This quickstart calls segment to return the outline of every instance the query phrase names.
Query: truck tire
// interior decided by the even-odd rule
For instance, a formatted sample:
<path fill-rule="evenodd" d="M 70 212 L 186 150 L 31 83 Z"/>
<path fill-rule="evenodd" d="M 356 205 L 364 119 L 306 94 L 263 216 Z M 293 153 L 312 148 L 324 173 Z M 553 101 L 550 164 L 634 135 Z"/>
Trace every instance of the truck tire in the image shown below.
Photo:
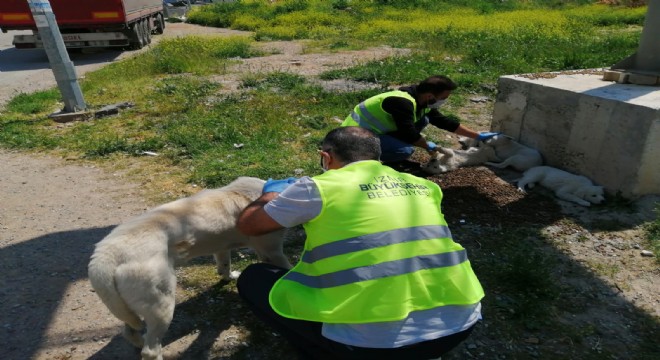
<path fill-rule="evenodd" d="M 141 48 L 147 45 L 148 44 L 146 38 L 144 22 L 143 18 L 136 23 L 136 27 L 137 26 L 139 31 L 140 41 L 142 45 Z"/>
<path fill-rule="evenodd" d="M 165 25 L 165 23 L 164 18 L 162 13 L 158 13 L 155 18 L 154 21 L 154 30 L 155 34 L 159 34 L 159 35 L 164 33 Z"/>
<path fill-rule="evenodd" d="M 129 45 L 131 50 L 138 50 L 144 47 L 144 38 L 142 34 L 142 27 L 139 21 L 132 24 L 129 38 L 130 38 Z"/>
<path fill-rule="evenodd" d="M 151 30 L 150 19 L 146 18 L 141 20 L 141 22 L 143 29 L 144 42 L 145 46 L 150 44 L 151 42 Z"/>

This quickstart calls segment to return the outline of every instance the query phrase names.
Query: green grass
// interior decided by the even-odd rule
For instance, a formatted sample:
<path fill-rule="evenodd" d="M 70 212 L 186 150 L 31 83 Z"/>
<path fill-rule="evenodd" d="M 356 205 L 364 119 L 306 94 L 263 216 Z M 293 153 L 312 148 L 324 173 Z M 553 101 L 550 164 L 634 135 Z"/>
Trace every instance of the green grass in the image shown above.
<path fill-rule="evenodd" d="M 238 174 L 265 177 L 312 175 L 318 172 L 315 149 L 323 134 L 336 125 L 335 117 L 343 118 L 355 104 L 378 91 L 328 92 L 297 75 L 256 71 L 243 77 L 241 93 L 220 96 L 221 87 L 211 76 L 225 74 L 236 59 L 260 55 L 253 44 L 256 39 L 316 38 L 318 47 L 333 49 L 381 45 L 412 46 L 412 55 L 360 64 L 348 69 L 328 71 L 320 76 L 324 79 L 347 79 L 378 84 L 382 89 L 398 84 L 414 83 L 431 74 L 443 73 L 451 77 L 460 85 L 447 109 L 450 116 L 474 93 L 493 95 L 498 77 L 505 74 L 607 66 L 624 58 L 636 49 L 640 31 L 628 27 L 643 22 L 644 8 L 609 8 L 578 1 L 563 4 L 542 1 L 493 3 L 488 1 L 411 2 L 407 1 L 277 1 L 242 1 L 197 7 L 188 20 L 193 22 L 243 28 L 249 26 L 256 35 L 224 38 L 195 36 L 163 40 L 150 50 L 87 75 L 80 85 L 91 109 L 114 103 L 131 102 L 136 106 L 115 117 L 63 127 L 55 126 L 43 116 L 58 106 L 57 92 L 51 91 L 19 96 L 12 101 L 0 117 L 0 143 L 13 148 L 49 149 L 94 158 L 104 158 L 117 154 L 136 155 L 148 150 L 164 155 L 157 160 L 184 168 L 189 174 L 189 182 L 209 187 L 227 183 Z"/>
<path fill-rule="evenodd" d="M 650 249 L 654 254 L 656 259 L 656 262 L 660 264 L 660 203 L 657 203 L 655 207 L 655 212 L 657 216 L 655 220 L 647 224 L 646 225 L 647 242 L 648 242 Z"/>
<path fill-rule="evenodd" d="M 56 89 L 50 89 L 52 90 L 42 91 L 31 94 L 22 93 L 12 98 L 6 106 L 6 111 L 26 115 L 39 114 L 47 111 L 54 110 L 57 103 L 61 98 L 59 91 Z"/>
<path fill-rule="evenodd" d="M 81 85 L 86 100 L 92 110 L 108 104 L 131 101 L 135 106 L 112 118 L 59 126 L 46 119 L 46 115 L 61 106 L 56 90 L 19 95 L 11 101 L 0 115 L 0 145 L 13 148 L 44 149 L 99 159 L 121 154 L 132 156 L 149 150 L 164 155 L 154 160 L 182 168 L 189 174 L 188 182 L 210 187 L 226 183 L 240 174 L 263 177 L 313 175 L 319 171 L 315 151 L 322 135 L 337 124 L 333 118 L 343 118 L 355 104 L 379 91 L 328 92 L 299 76 L 286 73 L 255 70 L 243 77 L 241 92 L 227 95 L 213 76 L 224 75 L 236 59 L 260 55 L 253 43 L 259 39 L 311 38 L 317 40 L 316 46 L 333 51 L 342 48 L 384 45 L 412 47 L 412 54 L 359 64 L 348 69 L 328 71 L 320 75 L 322 79 L 348 79 L 376 84 L 376 88 L 415 83 L 431 74 L 447 74 L 460 85 L 445 110 L 451 116 L 474 94 L 495 95 L 497 78 L 505 74 L 603 67 L 619 61 L 636 50 L 646 8 L 607 7 L 584 1 L 403 1 L 256 1 L 224 2 L 196 8 L 188 17 L 191 22 L 249 29 L 255 32 L 254 36 L 215 37 L 205 36 L 165 39 L 146 52 L 86 75 Z"/>
<path fill-rule="evenodd" d="M 228 96 L 213 76 L 224 75 L 236 59 L 262 55 L 253 44 L 259 39 L 316 38 L 310 48 L 331 50 L 383 45 L 410 46 L 413 54 L 358 64 L 348 69 L 328 71 L 320 75 L 322 79 L 346 79 L 374 83 L 376 89 L 414 83 L 432 74 L 447 74 L 460 85 L 445 110 L 452 117 L 472 94 L 495 95 L 497 77 L 507 74 L 608 66 L 636 51 L 645 8 L 606 7 L 583 1 L 554 2 L 548 1 L 504 2 L 468 1 L 288 1 L 248 1 L 221 3 L 200 7 L 190 14 L 189 22 L 244 28 L 250 24 L 255 36 L 201 36 L 167 39 L 145 52 L 86 75 L 80 86 L 91 110 L 113 103 L 130 102 L 136 105 L 111 118 L 58 126 L 45 117 L 61 106 L 56 90 L 20 95 L 13 99 L 0 115 L 0 143 L 5 147 L 49 150 L 96 159 L 110 158 L 118 154 L 134 156 L 148 150 L 162 154 L 156 161 L 182 169 L 189 175 L 188 182 L 206 186 L 225 184 L 239 174 L 263 177 L 314 175 L 319 171 L 315 151 L 322 136 L 338 123 L 333 118 L 344 118 L 355 104 L 379 91 L 328 92 L 297 75 L 256 69 L 243 77 L 240 92 Z"/>

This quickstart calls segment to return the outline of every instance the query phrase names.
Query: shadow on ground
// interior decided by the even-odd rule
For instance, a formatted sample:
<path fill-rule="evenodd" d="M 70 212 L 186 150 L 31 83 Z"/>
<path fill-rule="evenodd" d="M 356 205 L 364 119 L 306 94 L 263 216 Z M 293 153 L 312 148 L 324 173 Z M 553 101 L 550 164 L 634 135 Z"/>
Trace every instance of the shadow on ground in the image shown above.
<path fill-rule="evenodd" d="M 564 215 L 554 199 L 536 192 L 524 196 L 488 169 L 466 169 L 428 178 L 440 184 L 444 192 L 443 209 L 455 239 L 466 247 L 473 266 L 485 289 L 484 318 L 470 339 L 449 354 L 446 359 L 470 359 L 474 357 L 493 359 L 641 359 L 660 358 L 657 338 L 660 333 L 658 319 L 626 300 L 619 289 L 567 254 L 561 246 L 561 234 L 549 235 L 544 230 L 568 220 L 577 227 L 588 230 L 593 224 Z M 113 227 L 109 226 L 48 234 L 0 250 L 0 315 L 0 359 L 29 359 L 47 344 L 46 329 L 52 327 L 70 284 L 86 280 L 87 263 L 94 247 Z M 181 359 L 281 359 L 291 357 L 293 353 L 284 340 L 260 324 L 242 304 L 235 290 L 235 282 L 214 284 L 177 305 L 174 320 L 164 340 L 165 346 L 192 335 L 192 341 L 174 358 Z M 90 317 L 90 323 L 85 329 L 73 329 L 54 341 L 71 341 L 68 337 L 84 337 L 88 340 L 106 336 L 110 340 L 90 355 L 90 359 L 115 359 L 138 358 L 138 352 L 119 336 L 120 328 L 103 326 L 102 319 Z M 299 245 L 286 247 L 289 253 L 298 255 L 301 249 Z M 30 347 L 18 347 L 13 339 L 18 338 Z M 603 211 L 596 208 L 584 211 Z M 85 309 L 95 313 L 99 309 Z M 235 330 L 237 335 L 226 335 Z"/>

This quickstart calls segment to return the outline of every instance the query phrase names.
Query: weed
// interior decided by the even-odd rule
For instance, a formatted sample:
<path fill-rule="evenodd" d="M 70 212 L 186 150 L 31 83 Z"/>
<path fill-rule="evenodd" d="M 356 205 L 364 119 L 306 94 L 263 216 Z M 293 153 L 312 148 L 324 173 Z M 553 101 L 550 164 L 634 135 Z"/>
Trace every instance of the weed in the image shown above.
<path fill-rule="evenodd" d="M 620 267 L 616 264 L 606 264 L 598 262 L 592 261 L 588 261 L 589 266 L 596 274 L 607 277 L 607 278 L 614 279 L 615 275 L 621 271 Z"/>
<path fill-rule="evenodd" d="M 60 142 L 57 136 L 50 134 L 46 125 L 52 121 L 44 120 L 33 121 L 18 118 L 13 120 L 5 119 L 0 121 L 0 143 L 9 148 L 38 149 L 54 149 Z"/>
<path fill-rule="evenodd" d="M 656 262 L 660 263 L 660 202 L 656 203 L 655 210 L 656 214 L 658 215 L 655 220 L 650 222 L 645 225 L 645 229 L 647 237 L 647 241 L 650 247 L 651 251 L 655 254 Z"/>
<path fill-rule="evenodd" d="M 578 242 L 583 243 L 588 241 L 591 239 L 588 236 L 583 233 L 579 233 L 581 234 L 578 234 L 575 240 Z"/>
<path fill-rule="evenodd" d="M 6 106 L 7 111 L 28 115 L 41 113 L 46 111 L 53 110 L 57 102 L 61 100 L 61 97 L 59 93 L 55 88 L 51 90 L 36 92 L 32 94 L 28 94 L 22 93 L 16 96 L 9 101 Z"/>

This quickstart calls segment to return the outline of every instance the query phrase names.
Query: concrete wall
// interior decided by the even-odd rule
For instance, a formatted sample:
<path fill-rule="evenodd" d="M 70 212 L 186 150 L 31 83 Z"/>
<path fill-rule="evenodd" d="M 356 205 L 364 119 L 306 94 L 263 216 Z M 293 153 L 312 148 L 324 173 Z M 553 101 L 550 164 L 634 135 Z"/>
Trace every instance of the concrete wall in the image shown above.
<path fill-rule="evenodd" d="M 518 75 L 499 78 L 497 99 L 495 104 L 491 129 L 512 136 L 521 143 L 539 150 L 547 165 L 586 176 L 606 188 L 607 192 L 631 198 L 649 194 L 660 194 L 660 87 L 616 83 L 602 80 L 603 76 L 594 72 L 585 71 L 581 73 L 552 73 L 534 76 Z"/>

